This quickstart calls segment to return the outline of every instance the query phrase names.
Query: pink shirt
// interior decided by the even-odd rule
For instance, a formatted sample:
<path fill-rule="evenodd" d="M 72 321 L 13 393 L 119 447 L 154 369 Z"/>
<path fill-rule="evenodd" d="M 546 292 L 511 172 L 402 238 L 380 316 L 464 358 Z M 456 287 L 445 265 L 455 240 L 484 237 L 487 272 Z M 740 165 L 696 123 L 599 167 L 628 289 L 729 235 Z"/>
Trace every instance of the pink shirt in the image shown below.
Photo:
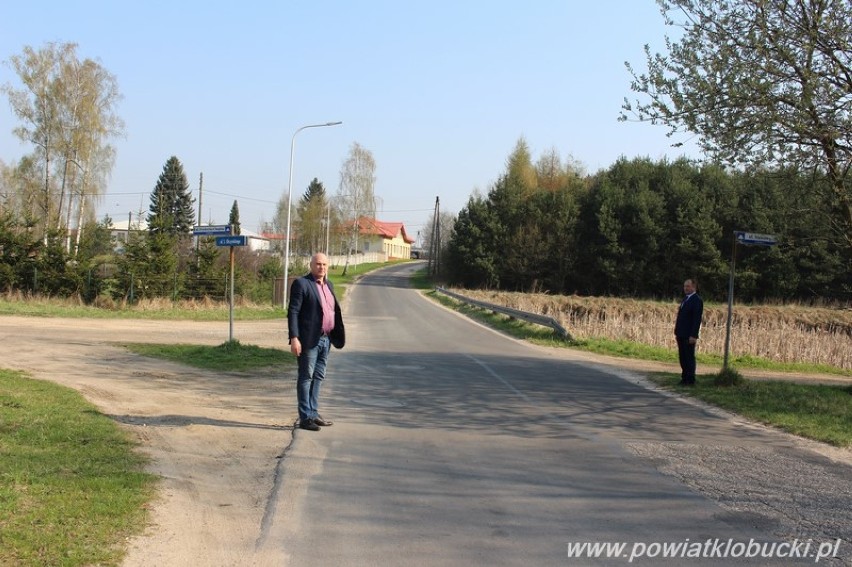
<path fill-rule="evenodd" d="M 331 291 L 326 284 L 317 282 L 317 290 L 321 300 L 323 314 L 322 325 L 321 329 L 323 334 L 327 334 L 331 332 L 334 327 L 335 321 L 335 314 L 334 310 L 335 304 L 335 299 Z"/>

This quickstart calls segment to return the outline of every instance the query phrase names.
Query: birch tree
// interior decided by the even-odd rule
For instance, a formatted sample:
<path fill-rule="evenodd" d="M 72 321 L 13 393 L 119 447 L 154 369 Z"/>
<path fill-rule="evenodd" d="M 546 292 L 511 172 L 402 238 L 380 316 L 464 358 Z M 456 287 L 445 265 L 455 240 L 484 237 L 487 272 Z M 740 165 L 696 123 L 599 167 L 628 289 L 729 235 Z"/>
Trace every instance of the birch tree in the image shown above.
<path fill-rule="evenodd" d="M 44 233 L 53 228 L 69 228 L 76 220 L 78 231 L 88 211 L 93 217 L 94 203 L 87 196 L 96 198 L 102 195 L 107 177 L 112 168 L 115 151 L 108 140 L 123 134 L 123 123 L 116 113 L 116 106 L 121 97 L 115 77 L 93 59 L 78 59 L 76 43 L 49 43 L 38 50 L 26 45 L 21 54 L 10 57 L 9 63 L 21 83 L 17 87 L 9 83 L 2 86 L 2 92 L 7 95 L 13 111 L 21 122 L 12 132 L 24 142 L 33 146 L 32 158 L 38 164 L 40 193 L 38 200 Z M 66 247 L 70 248 L 70 239 L 66 239 Z"/>
<path fill-rule="evenodd" d="M 429 260 L 436 260 L 443 257 L 451 238 L 457 217 L 454 213 L 447 211 L 440 211 L 437 216 L 435 215 L 429 218 L 420 234 L 422 242 L 421 247 L 424 250 L 429 251 L 438 257 Z"/>
<path fill-rule="evenodd" d="M 351 231 L 347 254 L 347 268 L 349 264 L 349 255 L 353 250 L 357 255 L 358 247 L 359 219 L 363 217 L 376 218 L 375 176 L 376 164 L 372 154 L 369 150 L 354 142 L 350 148 L 349 156 L 344 160 L 340 173 L 339 199 L 345 220 Z"/>

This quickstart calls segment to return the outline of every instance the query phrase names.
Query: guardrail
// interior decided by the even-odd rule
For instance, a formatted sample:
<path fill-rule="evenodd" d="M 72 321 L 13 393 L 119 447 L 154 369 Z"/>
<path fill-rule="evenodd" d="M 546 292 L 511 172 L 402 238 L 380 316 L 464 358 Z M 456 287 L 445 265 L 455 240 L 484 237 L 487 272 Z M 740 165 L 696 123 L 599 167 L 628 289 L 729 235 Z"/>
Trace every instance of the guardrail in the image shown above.
<path fill-rule="evenodd" d="M 532 323 L 552 328 L 561 336 L 569 341 L 573 339 L 566 329 L 559 324 L 554 318 L 547 316 L 536 314 L 472 299 L 437 286 L 434 291 L 444 294 L 457 300 L 477 307 L 506 315 L 512 318 L 523 320 Z"/>

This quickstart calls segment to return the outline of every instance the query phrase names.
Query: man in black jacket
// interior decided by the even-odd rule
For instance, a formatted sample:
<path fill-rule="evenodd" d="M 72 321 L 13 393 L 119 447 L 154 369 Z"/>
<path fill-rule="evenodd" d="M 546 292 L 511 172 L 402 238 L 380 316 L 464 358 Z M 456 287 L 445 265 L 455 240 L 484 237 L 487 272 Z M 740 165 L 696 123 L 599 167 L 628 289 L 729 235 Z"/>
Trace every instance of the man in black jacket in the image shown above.
<path fill-rule="evenodd" d="M 682 370 L 680 385 L 690 386 L 695 384 L 696 363 L 695 350 L 698 339 L 703 313 L 703 301 L 696 292 L 697 286 L 694 279 L 686 279 L 683 285 L 685 297 L 678 310 L 674 332 L 677 342 L 680 365 Z"/>
<path fill-rule="evenodd" d="M 331 344 L 341 349 L 343 328 L 342 318 L 331 281 L 327 280 L 328 260 L 325 254 L 317 253 L 310 260 L 310 273 L 295 280 L 291 287 L 288 305 L 288 331 L 290 350 L 298 359 L 297 397 L 300 428 L 315 431 L 323 427 L 332 425 L 332 421 L 323 419 L 318 413 L 318 401 L 321 385 L 324 378 Z"/>

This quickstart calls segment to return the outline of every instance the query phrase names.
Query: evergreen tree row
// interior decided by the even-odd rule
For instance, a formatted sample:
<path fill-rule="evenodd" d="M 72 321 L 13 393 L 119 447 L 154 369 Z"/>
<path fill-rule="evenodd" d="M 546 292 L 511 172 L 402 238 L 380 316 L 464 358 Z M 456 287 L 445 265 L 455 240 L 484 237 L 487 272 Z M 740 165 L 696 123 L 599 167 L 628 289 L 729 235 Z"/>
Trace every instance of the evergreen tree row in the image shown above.
<path fill-rule="evenodd" d="M 227 299 L 230 257 L 209 237 L 200 237 L 196 243 L 191 234 L 195 218 L 189 185 L 180 160 L 173 155 L 165 164 L 152 193 L 146 230 L 136 231 L 130 229 L 118 240 L 111 235 L 112 221 L 109 217 L 84 225 L 78 250 L 72 253 L 65 246 L 65 234 L 56 228 L 43 235 L 34 228 L 34 223 L 17 217 L 12 211 L 0 211 L 0 293 L 18 293 L 64 297 L 75 296 L 89 302 L 111 303 L 155 298 L 188 299 Z M 236 251 L 235 293 L 258 302 L 273 301 L 275 279 L 281 275 L 281 261 L 276 255 L 258 255 L 242 249 Z M 235 200 L 228 219 L 234 234 L 240 234 L 239 208 Z"/>
<path fill-rule="evenodd" d="M 445 255 L 446 276 L 450 283 L 468 287 L 570 294 L 668 298 L 678 295 L 684 278 L 697 277 L 705 297 L 726 300 L 732 253 L 736 252 L 735 293 L 739 300 L 852 300 L 852 260 L 848 249 L 829 228 L 830 205 L 823 199 L 825 178 L 792 171 L 732 172 L 713 165 L 699 165 L 686 160 L 621 159 L 610 168 L 592 176 L 573 175 L 564 170 L 555 185 L 551 174 L 543 178 L 541 163 L 532 167 L 523 140 L 509 159 L 507 170 L 485 196 L 475 195 L 460 212 Z M 771 248 L 734 245 L 734 230 L 776 235 L 779 244 Z"/>

